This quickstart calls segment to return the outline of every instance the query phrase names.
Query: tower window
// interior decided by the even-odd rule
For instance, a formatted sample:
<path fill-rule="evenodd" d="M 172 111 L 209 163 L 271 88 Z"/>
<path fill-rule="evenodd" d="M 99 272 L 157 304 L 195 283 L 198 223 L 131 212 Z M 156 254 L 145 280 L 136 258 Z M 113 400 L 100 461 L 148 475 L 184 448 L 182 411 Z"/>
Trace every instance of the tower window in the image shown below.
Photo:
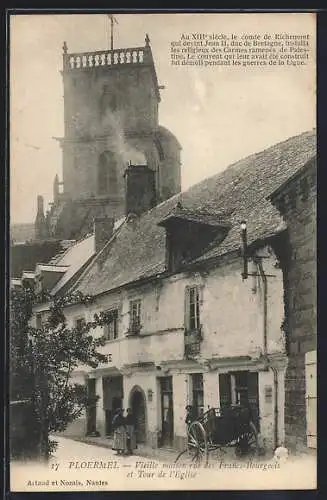
<path fill-rule="evenodd" d="M 115 156 L 112 152 L 106 151 L 100 155 L 99 159 L 98 170 L 98 194 L 115 194 L 117 191 L 117 164 Z"/>
<path fill-rule="evenodd" d="M 108 85 L 103 86 L 103 91 L 99 102 L 99 106 L 100 116 L 103 117 L 109 111 L 113 112 L 117 110 L 118 104 L 117 99 L 117 95 L 111 91 L 110 90 Z"/>
<path fill-rule="evenodd" d="M 158 152 L 160 162 L 161 160 L 162 162 L 165 158 L 164 151 L 161 143 L 158 139 L 154 141 Z"/>

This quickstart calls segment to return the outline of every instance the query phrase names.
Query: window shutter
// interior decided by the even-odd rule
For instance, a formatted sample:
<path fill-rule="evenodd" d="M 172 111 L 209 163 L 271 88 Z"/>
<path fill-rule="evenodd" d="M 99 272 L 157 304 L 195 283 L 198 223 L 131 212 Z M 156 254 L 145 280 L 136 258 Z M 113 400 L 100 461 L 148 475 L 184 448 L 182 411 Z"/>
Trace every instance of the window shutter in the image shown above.
<path fill-rule="evenodd" d="M 185 288 L 184 303 L 184 327 L 187 331 L 189 329 L 190 321 L 190 286 L 186 286 Z"/>
<path fill-rule="evenodd" d="M 259 414 L 259 404 L 258 381 L 258 372 L 250 372 L 247 374 L 248 396 L 248 402 L 252 412 L 252 417 L 257 428 L 259 430 L 260 421 Z"/>

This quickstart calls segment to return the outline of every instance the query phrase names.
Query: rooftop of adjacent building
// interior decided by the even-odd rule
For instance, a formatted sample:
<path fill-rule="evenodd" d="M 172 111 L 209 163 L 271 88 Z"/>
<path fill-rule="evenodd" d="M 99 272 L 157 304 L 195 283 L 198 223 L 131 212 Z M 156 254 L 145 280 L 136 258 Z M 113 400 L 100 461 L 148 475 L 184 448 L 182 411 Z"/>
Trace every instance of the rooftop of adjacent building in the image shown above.
<path fill-rule="evenodd" d="M 50 272 L 62 274 L 51 290 L 47 290 L 53 297 L 60 292 L 92 258 L 96 253 L 95 236 L 94 232 L 89 234 L 77 241 L 71 240 L 61 240 L 61 250 L 48 261 L 43 263 L 36 263 L 34 271 L 23 271 L 20 277 L 16 277 L 11 280 L 11 285 L 14 287 L 21 286 L 23 280 L 28 280 L 34 282 L 36 277 L 44 272 Z M 125 221 L 125 216 L 115 221 L 112 230 L 117 231 Z"/>

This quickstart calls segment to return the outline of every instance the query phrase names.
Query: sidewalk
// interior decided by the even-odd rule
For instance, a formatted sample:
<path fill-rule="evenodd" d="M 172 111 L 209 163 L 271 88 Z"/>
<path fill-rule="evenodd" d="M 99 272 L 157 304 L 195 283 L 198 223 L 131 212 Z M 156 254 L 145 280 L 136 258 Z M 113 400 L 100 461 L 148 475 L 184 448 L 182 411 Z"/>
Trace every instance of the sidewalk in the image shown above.
<path fill-rule="evenodd" d="M 175 449 L 161 448 L 154 449 L 148 446 L 138 443 L 136 451 L 135 449 L 134 455 L 146 458 L 156 459 L 162 462 L 166 462 L 170 463 L 174 461 L 177 457 L 179 452 Z M 111 449 L 113 440 L 112 438 L 104 437 L 78 436 L 68 435 L 63 437 L 76 441 L 101 447 Z M 54 440 L 56 435 L 53 435 Z"/>

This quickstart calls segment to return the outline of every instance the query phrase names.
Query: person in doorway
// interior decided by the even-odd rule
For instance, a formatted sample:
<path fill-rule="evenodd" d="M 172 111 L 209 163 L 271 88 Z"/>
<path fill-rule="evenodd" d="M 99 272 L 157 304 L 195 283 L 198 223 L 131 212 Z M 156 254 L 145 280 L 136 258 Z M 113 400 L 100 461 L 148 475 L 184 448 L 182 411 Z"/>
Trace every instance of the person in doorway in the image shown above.
<path fill-rule="evenodd" d="M 195 411 L 192 405 L 187 405 L 185 409 L 186 411 L 185 423 L 186 425 L 186 431 L 188 431 L 189 427 L 191 424 L 195 419 Z"/>
<path fill-rule="evenodd" d="M 127 449 L 129 454 L 133 454 L 133 451 L 137 448 L 136 444 L 135 421 L 133 413 L 131 408 L 127 408 L 127 417 L 126 415 L 125 420 L 127 435 Z"/>
<path fill-rule="evenodd" d="M 113 442 L 112 449 L 116 451 L 118 455 L 127 455 L 127 436 L 125 420 L 123 415 L 123 411 L 120 407 L 115 412 L 112 423 L 112 427 L 114 432 L 114 437 Z"/>

